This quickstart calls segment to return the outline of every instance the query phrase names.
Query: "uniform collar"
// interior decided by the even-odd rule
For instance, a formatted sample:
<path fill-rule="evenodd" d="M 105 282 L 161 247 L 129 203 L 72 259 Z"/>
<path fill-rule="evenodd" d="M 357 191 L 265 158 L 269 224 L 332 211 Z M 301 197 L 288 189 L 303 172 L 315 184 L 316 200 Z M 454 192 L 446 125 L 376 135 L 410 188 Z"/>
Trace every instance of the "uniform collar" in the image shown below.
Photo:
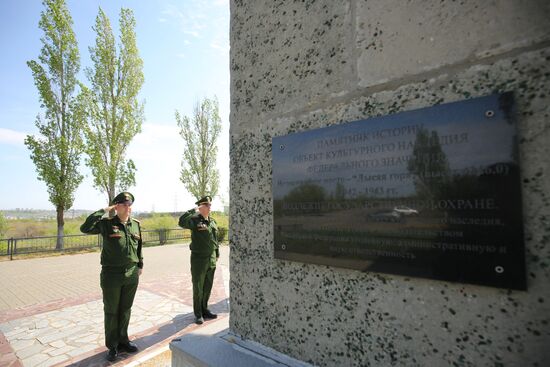
<path fill-rule="evenodd" d="M 114 217 L 117 222 L 123 224 L 130 224 L 130 226 L 132 222 L 132 218 L 130 217 L 128 217 L 128 221 L 125 223 L 123 223 L 118 215 L 114 215 L 116 216 Z"/>

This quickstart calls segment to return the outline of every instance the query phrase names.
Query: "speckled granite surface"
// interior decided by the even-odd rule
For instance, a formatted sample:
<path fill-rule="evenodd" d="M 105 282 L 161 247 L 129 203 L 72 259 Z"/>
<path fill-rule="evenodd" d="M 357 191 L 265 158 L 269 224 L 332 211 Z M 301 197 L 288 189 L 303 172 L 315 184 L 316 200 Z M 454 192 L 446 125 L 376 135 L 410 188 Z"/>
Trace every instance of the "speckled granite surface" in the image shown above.
<path fill-rule="evenodd" d="M 407 22 L 397 31 L 391 27 L 394 15 L 380 2 L 341 1 L 235 1 L 231 2 L 231 251 L 231 331 L 302 360 L 319 365 L 383 366 L 388 365 L 419 366 L 545 366 L 550 362 L 550 133 L 550 36 L 543 33 L 550 25 L 541 20 L 541 14 L 550 15 L 550 7 L 539 0 L 516 16 L 517 24 L 511 22 L 512 0 L 500 8 L 479 3 L 483 14 L 492 14 L 491 27 L 483 37 L 475 34 L 485 30 L 482 24 L 468 30 L 456 9 L 444 4 L 429 10 L 424 16 L 441 16 L 441 22 L 432 22 L 424 31 L 416 29 L 411 42 L 420 42 L 420 37 L 447 37 L 448 43 L 436 42 L 436 47 L 460 47 L 460 51 L 435 50 L 431 58 L 419 57 L 416 67 L 409 66 L 413 47 L 407 47 L 407 58 L 399 68 L 399 60 L 384 59 L 384 49 L 394 50 L 385 54 L 397 58 L 396 48 L 405 41 Z M 517 102 L 528 288 L 526 292 L 372 273 L 273 259 L 271 180 L 271 138 L 289 133 L 439 104 L 504 91 L 513 91 Z M 375 56 L 367 53 L 374 49 L 363 37 L 370 37 L 365 30 L 375 26 L 376 11 L 380 13 L 378 28 L 383 30 Z M 517 26 L 501 35 L 498 29 Z M 471 13 L 474 1 L 464 1 Z M 467 34 L 467 40 L 455 38 Z M 369 67 L 375 75 L 370 79 Z"/>

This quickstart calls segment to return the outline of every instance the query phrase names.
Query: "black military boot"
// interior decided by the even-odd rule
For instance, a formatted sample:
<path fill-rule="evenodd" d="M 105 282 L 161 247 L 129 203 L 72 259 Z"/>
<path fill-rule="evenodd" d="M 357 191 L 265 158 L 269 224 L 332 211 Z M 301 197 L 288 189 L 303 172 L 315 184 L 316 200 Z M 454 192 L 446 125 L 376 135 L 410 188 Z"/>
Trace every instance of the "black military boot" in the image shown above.
<path fill-rule="evenodd" d="M 204 323 L 204 321 L 203 317 L 195 317 L 195 323 L 198 324 L 199 324 L 199 325 Z"/>
<path fill-rule="evenodd" d="M 203 312 L 203 317 L 206 319 L 215 319 L 217 318 L 217 314 L 214 314 L 209 311 L 209 310 L 205 310 L 207 311 Z"/>
<path fill-rule="evenodd" d="M 110 348 L 106 356 L 106 359 L 111 362 L 115 361 L 117 359 L 118 353 L 117 349 L 115 348 Z"/>
<path fill-rule="evenodd" d="M 129 341 L 126 343 L 119 343 L 118 348 L 119 350 L 124 351 L 130 353 L 134 353 L 138 351 L 138 348 L 136 344 Z"/>

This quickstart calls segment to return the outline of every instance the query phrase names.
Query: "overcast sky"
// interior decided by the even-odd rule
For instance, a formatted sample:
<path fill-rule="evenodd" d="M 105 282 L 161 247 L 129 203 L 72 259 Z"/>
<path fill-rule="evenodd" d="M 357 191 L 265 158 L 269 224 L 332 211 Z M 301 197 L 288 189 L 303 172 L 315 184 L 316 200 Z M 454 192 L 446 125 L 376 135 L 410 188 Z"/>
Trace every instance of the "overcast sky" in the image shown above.
<path fill-rule="evenodd" d="M 183 148 L 183 141 L 179 135 L 174 113 L 176 109 L 185 115 L 191 115 L 194 103 L 204 97 L 218 96 L 223 127 L 219 143 L 219 156 L 218 165 L 221 177 L 220 192 L 227 196 L 229 173 L 228 161 L 229 97 L 229 0 L 198 1 L 194 0 L 173 1 L 165 0 L 132 1 L 128 0 L 68 0 L 67 4 L 73 18 L 75 31 L 79 45 L 81 61 L 81 80 L 87 83 L 82 70 L 91 64 L 88 48 L 95 43 L 95 34 L 92 29 L 99 7 L 108 14 L 118 39 L 118 18 L 121 6 L 133 9 L 137 24 L 137 42 L 144 65 L 145 82 L 139 97 L 145 100 L 145 120 L 142 133 L 135 137 L 128 149 L 128 157 L 133 159 L 137 167 L 136 186 L 129 189 L 136 196 L 135 211 L 181 211 L 193 206 L 195 200 L 186 191 L 179 178 Z M 41 47 L 42 30 L 37 27 L 43 6 L 40 0 L 1 0 L 0 5 L 0 46 L 3 51 L 0 60 L 0 187 L 0 210 L 18 208 L 54 209 L 49 201 L 45 184 L 38 180 L 34 165 L 23 142 L 26 134 L 36 134 L 35 119 L 40 110 L 37 90 L 26 61 L 37 58 Z M 81 171 L 87 176 L 77 191 L 73 209 L 93 209 L 104 207 L 106 203 L 105 194 L 93 188 L 89 170 L 82 164 Z"/>

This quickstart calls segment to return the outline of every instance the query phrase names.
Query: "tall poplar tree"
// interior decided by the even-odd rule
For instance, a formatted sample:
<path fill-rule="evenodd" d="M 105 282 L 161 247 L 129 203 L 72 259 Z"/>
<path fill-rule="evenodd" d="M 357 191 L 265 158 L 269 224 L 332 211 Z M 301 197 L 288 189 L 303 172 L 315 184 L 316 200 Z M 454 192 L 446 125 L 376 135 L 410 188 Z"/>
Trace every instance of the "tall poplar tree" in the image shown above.
<path fill-rule="evenodd" d="M 57 249 L 63 249 L 64 211 L 72 207 L 74 200 L 74 193 L 84 177 L 78 171 L 83 146 L 81 137 L 83 120 L 81 97 L 76 95 L 77 77 L 80 67 L 80 58 L 76 38 L 72 29 L 73 21 L 64 0 L 43 0 L 44 9 L 41 14 L 39 26 L 45 33 L 41 40 L 42 48 L 38 59 L 26 62 L 31 70 L 39 95 L 41 106 L 44 110 L 43 116 L 38 115 L 35 124 L 39 132 L 38 136 L 28 135 L 25 140 L 38 174 L 38 179 L 44 181 L 47 187 L 50 202 L 55 206 L 57 214 Z"/>
<path fill-rule="evenodd" d="M 429 131 L 423 128 L 417 131 L 416 137 L 411 158 L 408 162 L 408 171 L 415 175 L 415 182 L 416 194 L 425 198 L 437 198 L 446 189 L 451 177 L 448 159 L 441 146 L 438 134 L 435 130 Z"/>
<path fill-rule="evenodd" d="M 219 172 L 216 167 L 217 153 L 218 149 L 216 144 L 221 130 L 221 120 L 219 114 L 218 102 L 216 98 L 212 99 L 205 98 L 202 102 L 195 104 L 192 118 L 185 116 L 181 116 L 177 110 L 175 114 L 177 123 L 180 128 L 180 133 L 185 143 L 182 165 L 182 169 L 180 179 L 188 191 L 198 199 L 206 195 L 214 196 L 217 195 L 219 187 Z"/>
<path fill-rule="evenodd" d="M 135 29 L 136 23 L 133 13 L 130 9 L 121 8 L 119 20 L 120 34 L 118 50 L 109 19 L 100 7 L 93 29 L 96 33 L 95 46 L 89 48 L 94 67 L 86 69 L 86 74 L 91 86 L 86 92 L 88 123 L 85 132 L 87 143 L 87 163 L 93 174 L 95 187 L 106 193 L 109 204 L 118 191 L 124 190 L 135 184 L 135 163 L 126 157 L 126 148 L 137 133 L 141 132 L 141 126 L 144 119 L 143 103 L 138 100 L 138 94 L 144 82 L 143 65 L 137 46 Z"/>

